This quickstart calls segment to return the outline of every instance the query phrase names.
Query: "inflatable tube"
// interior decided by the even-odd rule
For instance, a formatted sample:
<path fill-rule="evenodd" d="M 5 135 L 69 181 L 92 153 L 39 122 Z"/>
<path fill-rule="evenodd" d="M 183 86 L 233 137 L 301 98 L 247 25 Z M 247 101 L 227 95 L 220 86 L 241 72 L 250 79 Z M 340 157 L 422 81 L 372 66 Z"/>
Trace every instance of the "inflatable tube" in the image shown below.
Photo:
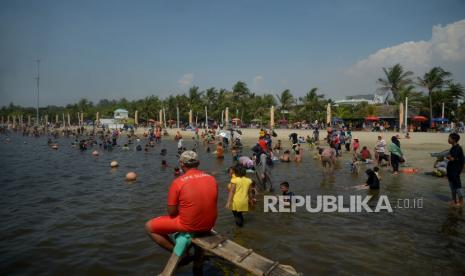
<path fill-rule="evenodd" d="M 403 168 L 405 169 L 401 169 L 400 172 L 407 174 L 414 174 L 418 172 L 418 169 L 416 168 Z"/>

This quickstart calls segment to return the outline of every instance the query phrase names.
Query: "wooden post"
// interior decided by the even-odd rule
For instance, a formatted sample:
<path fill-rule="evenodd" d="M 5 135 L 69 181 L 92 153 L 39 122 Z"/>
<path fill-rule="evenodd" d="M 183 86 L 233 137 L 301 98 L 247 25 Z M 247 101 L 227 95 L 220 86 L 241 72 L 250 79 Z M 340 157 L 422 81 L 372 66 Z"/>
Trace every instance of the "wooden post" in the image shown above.
<path fill-rule="evenodd" d="M 174 253 L 172 253 L 164 269 L 160 275 L 163 276 L 169 276 L 174 275 L 174 273 L 180 260 L 181 260 L 181 257 L 178 256 Z"/>

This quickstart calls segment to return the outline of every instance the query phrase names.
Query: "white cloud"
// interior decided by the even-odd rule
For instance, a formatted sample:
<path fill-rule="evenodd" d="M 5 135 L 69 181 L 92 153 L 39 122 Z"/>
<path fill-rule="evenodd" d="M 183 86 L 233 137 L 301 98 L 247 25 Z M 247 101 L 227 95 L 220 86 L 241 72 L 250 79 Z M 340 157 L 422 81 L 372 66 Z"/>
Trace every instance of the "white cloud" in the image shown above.
<path fill-rule="evenodd" d="M 183 88 L 185 88 L 187 87 L 193 82 L 194 78 L 194 74 L 192 73 L 186 73 L 188 74 L 184 74 L 181 79 L 178 80 L 179 85 Z"/>
<path fill-rule="evenodd" d="M 345 71 L 345 74 L 352 77 L 367 77 L 380 76 L 382 67 L 389 67 L 397 63 L 403 65 L 405 69 L 413 71 L 417 74 L 421 74 L 433 67 L 439 65 L 446 69 L 448 65 L 454 66 L 461 61 L 465 60 L 465 20 L 461 20 L 443 27 L 440 25 L 432 27 L 432 38 L 428 41 L 415 41 L 407 42 L 387 48 L 381 49 L 364 59 L 359 61 Z"/>

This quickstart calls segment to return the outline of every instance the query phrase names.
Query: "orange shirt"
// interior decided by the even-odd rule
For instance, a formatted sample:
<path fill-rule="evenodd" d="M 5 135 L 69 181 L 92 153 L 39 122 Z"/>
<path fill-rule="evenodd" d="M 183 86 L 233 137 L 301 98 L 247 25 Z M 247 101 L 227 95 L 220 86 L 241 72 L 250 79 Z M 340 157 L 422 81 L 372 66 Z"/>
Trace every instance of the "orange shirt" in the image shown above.
<path fill-rule="evenodd" d="M 197 169 L 190 169 L 183 175 L 177 178 L 172 183 L 168 195 L 168 205 L 174 206 L 178 206 L 179 216 L 181 225 L 185 227 L 188 231 L 197 232 L 208 231 L 212 229 L 215 223 L 217 216 L 217 204 L 218 188 L 215 178 Z"/>
<path fill-rule="evenodd" d="M 217 146 L 217 151 L 216 149 L 217 153 L 217 158 L 222 158 L 224 153 L 224 149 L 220 146 Z"/>

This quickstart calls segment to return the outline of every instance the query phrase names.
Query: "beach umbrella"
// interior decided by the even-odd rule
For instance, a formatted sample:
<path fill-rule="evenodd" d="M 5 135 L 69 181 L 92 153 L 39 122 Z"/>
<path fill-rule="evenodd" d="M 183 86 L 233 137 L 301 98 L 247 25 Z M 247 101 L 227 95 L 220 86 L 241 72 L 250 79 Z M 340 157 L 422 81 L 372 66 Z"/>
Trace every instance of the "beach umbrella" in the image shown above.
<path fill-rule="evenodd" d="M 399 130 L 403 128 L 402 127 L 404 123 L 404 106 L 402 102 L 401 102 L 399 106 Z"/>
<path fill-rule="evenodd" d="M 375 116 L 369 116 L 364 118 L 366 119 L 364 120 L 369 121 L 379 121 L 379 117 Z"/>
<path fill-rule="evenodd" d="M 444 123 L 450 121 L 446 118 L 433 118 L 433 120 L 431 121 L 439 123 Z"/>
<path fill-rule="evenodd" d="M 332 119 L 331 121 L 332 116 L 331 111 L 331 105 L 329 102 L 327 105 L 327 115 L 326 122 L 328 125 L 331 124 L 331 123 Z"/>
<path fill-rule="evenodd" d="M 135 113 L 134 124 L 137 125 L 138 125 L 138 112 L 136 109 Z M 98 122 L 98 118 L 97 116 L 97 120 Z"/>
<path fill-rule="evenodd" d="M 223 137 L 224 138 L 230 139 L 231 137 L 231 133 L 229 131 L 225 131 L 223 130 L 219 132 L 219 136 Z"/>
<path fill-rule="evenodd" d="M 270 111 L 270 128 L 273 129 L 275 123 L 274 120 L 274 106 L 271 106 Z"/>
<path fill-rule="evenodd" d="M 412 119 L 413 121 L 420 122 L 424 122 L 428 121 L 428 118 L 424 116 L 413 116 Z"/>

